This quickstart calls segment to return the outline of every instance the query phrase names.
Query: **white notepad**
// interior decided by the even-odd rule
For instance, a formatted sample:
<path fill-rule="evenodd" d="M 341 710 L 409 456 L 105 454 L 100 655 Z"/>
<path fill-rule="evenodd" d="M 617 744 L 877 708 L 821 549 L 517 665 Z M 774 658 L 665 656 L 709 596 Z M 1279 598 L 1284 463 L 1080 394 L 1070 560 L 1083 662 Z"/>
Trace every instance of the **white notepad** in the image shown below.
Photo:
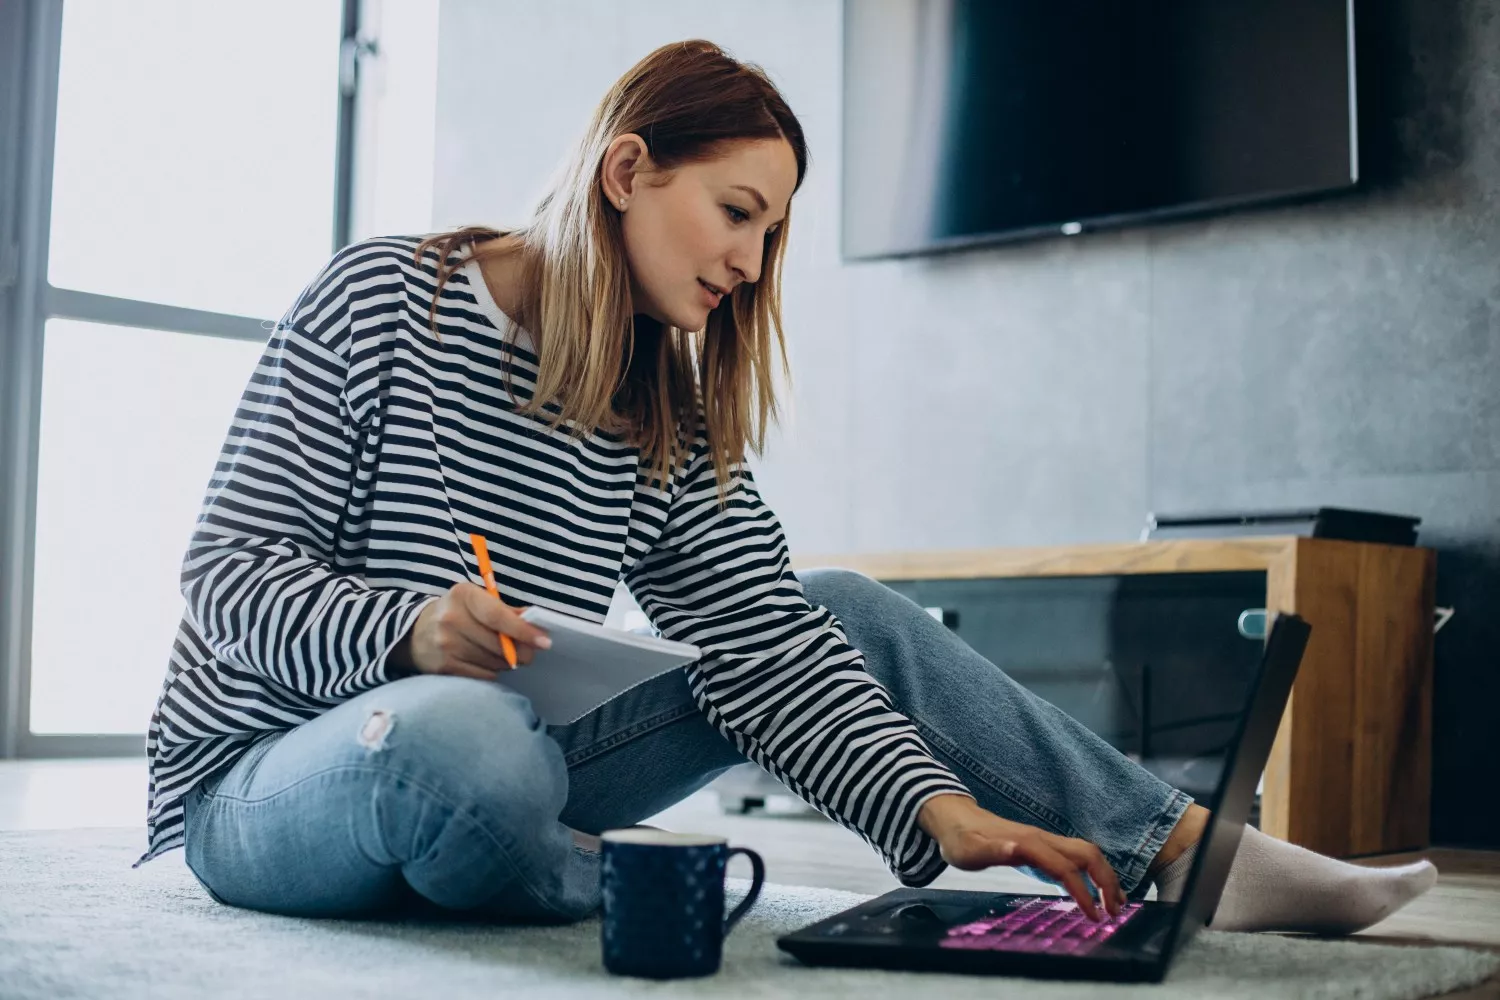
<path fill-rule="evenodd" d="M 530 664 L 500 673 L 498 682 L 529 698 L 537 715 L 549 724 L 569 724 L 614 697 L 647 680 L 697 660 L 702 654 L 698 646 L 610 628 L 576 617 L 533 606 L 520 613 L 523 619 L 547 632 L 553 644 L 549 650 L 537 649 Z"/>

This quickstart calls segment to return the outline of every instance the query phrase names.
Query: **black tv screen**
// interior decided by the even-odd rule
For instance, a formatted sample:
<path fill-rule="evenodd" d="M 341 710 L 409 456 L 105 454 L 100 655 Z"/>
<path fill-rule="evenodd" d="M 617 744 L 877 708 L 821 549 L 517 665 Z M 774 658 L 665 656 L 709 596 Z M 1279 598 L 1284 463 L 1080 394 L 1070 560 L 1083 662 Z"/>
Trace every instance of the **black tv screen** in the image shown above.
<path fill-rule="evenodd" d="M 842 244 L 846 259 L 897 256 L 1036 235 L 1063 233 L 1348 188 L 1358 182 L 1352 0 L 844 0 Z"/>

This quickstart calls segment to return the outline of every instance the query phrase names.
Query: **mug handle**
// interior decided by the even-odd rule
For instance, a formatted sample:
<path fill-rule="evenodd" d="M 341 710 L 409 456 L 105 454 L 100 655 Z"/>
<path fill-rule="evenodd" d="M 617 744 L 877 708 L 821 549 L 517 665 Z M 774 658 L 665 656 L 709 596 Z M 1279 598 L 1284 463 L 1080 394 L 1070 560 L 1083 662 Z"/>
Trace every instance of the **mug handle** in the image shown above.
<path fill-rule="evenodd" d="M 752 884 L 744 899 L 732 910 L 725 920 L 722 934 L 726 936 L 757 900 L 765 880 L 765 868 L 763 858 L 756 852 L 746 847 L 735 847 L 728 851 L 725 859 L 727 872 L 728 863 L 735 854 L 744 854 L 752 865 Z"/>

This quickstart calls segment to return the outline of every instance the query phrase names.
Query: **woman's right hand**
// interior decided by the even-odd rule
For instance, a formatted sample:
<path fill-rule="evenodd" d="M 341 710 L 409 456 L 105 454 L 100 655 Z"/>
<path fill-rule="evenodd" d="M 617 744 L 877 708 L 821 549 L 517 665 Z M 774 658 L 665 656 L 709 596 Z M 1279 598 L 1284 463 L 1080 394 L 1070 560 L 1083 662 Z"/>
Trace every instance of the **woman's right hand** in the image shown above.
<path fill-rule="evenodd" d="M 486 589 L 470 582 L 460 582 L 451 587 L 442 597 L 424 608 L 408 632 L 390 653 L 388 659 L 398 667 L 430 674 L 446 674 L 494 681 L 500 672 L 511 669 L 503 655 L 498 633 L 509 635 L 515 641 L 517 666 L 531 662 L 536 649 L 551 646 L 546 632 L 523 620 L 519 613 L 524 607 L 513 609 L 489 594 Z"/>
<path fill-rule="evenodd" d="M 1002 818 L 980 807 L 973 798 L 956 794 L 942 794 L 929 799 L 918 812 L 918 824 L 938 841 L 942 859 L 960 870 L 977 871 L 993 866 L 1032 866 L 1058 879 L 1089 919 L 1101 920 L 1094 898 L 1084 878 L 1085 873 L 1097 887 L 1109 917 L 1118 916 L 1127 899 L 1114 872 L 1097 846 L 1079 838 L 1068 838 L 1028 825 Z"/>

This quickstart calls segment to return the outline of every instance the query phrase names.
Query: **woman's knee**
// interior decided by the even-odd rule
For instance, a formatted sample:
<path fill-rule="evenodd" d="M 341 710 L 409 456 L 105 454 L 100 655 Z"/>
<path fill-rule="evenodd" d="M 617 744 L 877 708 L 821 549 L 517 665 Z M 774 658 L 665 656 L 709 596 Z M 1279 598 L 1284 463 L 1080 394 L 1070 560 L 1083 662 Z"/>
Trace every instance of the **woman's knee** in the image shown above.
<path fill-rule="evenodd" d="M 905 640 L 911 631 L 911 617 L 925 615 L 921 608 L 898 592 L 860 572 L 843 568 L 811 569 L 798 574 L 804 585 L 804 593 L 811 604 L 826 608 L 838 619 L 851 643 L 866 652 L 866 648 Z"/>
<path fill-rule="evenodd" d="M 848 642 L 864 655 L 866 670 L 901 700 L 907 698 L 920 647 L 933 641 L 933 629 L 947 631 L 911 599 L 862 573 L 844 568 L 813 569 L 799 574 L 809 603 L 827 608 L 838 621 Z"/>
<path fill-rule="evenodd" d="M 461 902 L 465 892 L 478 891 L 473 871 L 496 853 L 488 844 L 497 839 L 524 854 L 534 838 L 553 828 L 566 800 L 566 773 L 561 752 L 523 698 L 493 683 L 427 675 L 395 681 L 359 696 L 246 756 L 211 794 L 197 789 L 185 803 L 189 867 L 222 900 L 256 909 L 305 915 L 369 914 L 399 897 L 413 865 L 425 865 L 419 879 L 430 890 L 435 886 Z"/>
<path fill-rule="evenodd" d="M 840 617 L 845 612 L 885 600 L 892 594 L 889 588 L 863 573 L 842 567 L 827 567 L 804 570 L 797 573 L 810 604 L 826 607 Z"/>
<path fill-rule="evenodd" d="M 365 696 L 353 738 L 363 759 L 454 803 L 500 813 L 516 824 L 555 821 L 566 800 L 566 769 L 562 753 L 525 698 L 495 683 L 464 678 L 427 675 L 397 680 Z"/>

